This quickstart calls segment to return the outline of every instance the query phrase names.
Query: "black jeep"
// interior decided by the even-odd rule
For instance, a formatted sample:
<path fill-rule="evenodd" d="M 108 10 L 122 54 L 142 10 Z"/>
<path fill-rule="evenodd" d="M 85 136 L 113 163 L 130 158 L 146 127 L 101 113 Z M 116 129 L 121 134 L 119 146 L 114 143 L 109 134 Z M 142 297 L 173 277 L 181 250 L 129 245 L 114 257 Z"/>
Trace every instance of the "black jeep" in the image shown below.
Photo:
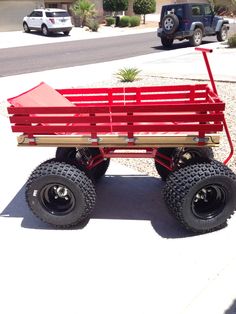
<path fill-rule="evenodd" d="M 157 35 L 161 38 L 162 45 L 167 48 L 171 47 L 174 39 L 182 40 L 187 38 L 192 46 L 197 46 L 201 44 L 203 36 L 212 36 L 216 35 L 218 41 L 225 41 L 227 38 L 229 27 L 229 21 L 224 19 L 220 16 L 216 16 L 210 4 L 206 3 L 183 3 L 179 4 L 171 4 L 163 6 L 162 9 L 160 19 L 160 27 L 157 31 Z"/>

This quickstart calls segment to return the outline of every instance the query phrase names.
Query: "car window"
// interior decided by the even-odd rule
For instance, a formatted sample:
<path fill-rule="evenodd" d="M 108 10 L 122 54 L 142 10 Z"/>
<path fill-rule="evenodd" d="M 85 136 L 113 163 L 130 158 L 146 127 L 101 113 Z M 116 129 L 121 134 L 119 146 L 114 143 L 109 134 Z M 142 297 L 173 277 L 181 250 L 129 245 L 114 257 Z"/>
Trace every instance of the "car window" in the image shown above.
<path fill-rule="evenodd" d="M 204 5 L 204 11 L 205 15 L 212 15 L 212 13 L 211 6 L 209 5 Z"/>
<path fill-rule="evenodd" d="M 192 15 L 195 16 L 201 15 L 201 6 L 199 5 L 192 5 Z"/>
<path fill-rule="evenodd" d="M 65 12 L 63 11 L 61 12 L 46 12 L 46 17 L 68 17 L 69 15 L 69 13 L 65 11 Z"/>
<path fill-rule="evenodd" d="M 32 11 L 30 15 L 28 16 L 33 17 L 37 16 L 37 11 L 33 11 L 33 13 Z"/>
<path fill-rule="evenodd" d="M 166 15 L 170 13 L 174 13 L 176 15 L 180 18 L 183 18 L 183 8 L 182 6 L 178 6 L 174 5 L 176 6 L 167 6 L 165 9 L 164 15 Z"/>
<path fill-rule="evenodd" d="M 36 17 L 42 17 L 43 15 L 42 11 L 37 11 L 36 14 L 37 12 Z"/>

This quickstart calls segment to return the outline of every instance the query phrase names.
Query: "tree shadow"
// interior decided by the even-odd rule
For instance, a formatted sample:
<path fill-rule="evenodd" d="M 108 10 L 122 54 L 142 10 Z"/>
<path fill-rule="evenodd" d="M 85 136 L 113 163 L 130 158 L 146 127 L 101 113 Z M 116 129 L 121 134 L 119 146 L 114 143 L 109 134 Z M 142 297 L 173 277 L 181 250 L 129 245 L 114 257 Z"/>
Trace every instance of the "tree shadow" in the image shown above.
<path fill-rule="evenodd" d="M 97 198 L 95 208 L 90 219 L 107 219 L 130 220 L 139 220 L 150 221 L 153 228 L 162 238 L 180 238 L 192 236 L 192 234 L 184 229 L 169 213 L 164 202 L 161 192 L 164 184 L 160 179 L 143 175 L 107 175 L 100 180 L 96 185 Z M 42 222 L 31 213 L 25 200 L 25 185 L 21 189 L 3 211 L 0 216 L 3 217 L 14 217 L 23 218 L 21 225 L 23 228 L 44 229 L 54 229 L 54 228 Z M 77 228 L 83 228 L 88 222 L 87 220 L 84 224 Z"/>
<path fill-rule="evenodd" d="M 236 314 L 236 300 L 234 300 L 231 305 L 224 313 L 225 314 Z"/>
<path fill-rule="evenodd" d="M 174 41 L 170 48 L 165 48 L 161 45 L 156 46 L 152 47 L 151 48 L 155 50 L 160 50 L 167 51 L 174 50 L 182 48 L 187 48 L 191 47 L 189 42 L 188 40 L 184 40 L 182 41 Z M 207 40 L 203 40 L 201 45 L 208 44 L 216 42 L 216 40 L 212 39 L 213 40 L 205 39 Z"/>

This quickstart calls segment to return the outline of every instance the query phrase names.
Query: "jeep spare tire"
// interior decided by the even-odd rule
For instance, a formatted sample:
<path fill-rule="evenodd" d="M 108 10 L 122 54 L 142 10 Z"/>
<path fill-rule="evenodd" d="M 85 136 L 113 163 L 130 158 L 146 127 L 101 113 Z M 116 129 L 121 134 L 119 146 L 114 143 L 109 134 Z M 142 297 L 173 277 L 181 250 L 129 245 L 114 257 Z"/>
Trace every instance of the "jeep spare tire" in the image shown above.
<path fill-rule="evenodd" d="M 179 25 L 179 20 L 177 16 L 175 14 L 171 13 L 172 14 L 168 14 L 163 18 L 162 23 L 163 31 L 167 34 L 173 34 L 175 32 Z"/>

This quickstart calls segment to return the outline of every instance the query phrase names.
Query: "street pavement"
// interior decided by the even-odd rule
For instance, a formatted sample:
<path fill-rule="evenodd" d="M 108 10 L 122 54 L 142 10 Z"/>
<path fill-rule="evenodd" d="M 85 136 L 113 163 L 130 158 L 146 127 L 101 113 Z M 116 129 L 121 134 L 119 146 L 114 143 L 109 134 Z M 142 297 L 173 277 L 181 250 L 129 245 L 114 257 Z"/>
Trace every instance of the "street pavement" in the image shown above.
<path fill-rule="evenodd" d="M 236 312 L 236 278 L 234 240 L 236 236 L 236 216 L 233 216 L 226 228 L 213 233 L 197 236 L 193 236 L 183 230 L 180 226 L 168 213 L 161 194 L 163 184 L 160 179 L 147 176 L 117 163 L 112 162 L 105 177 L 97 185 L 97 204 L 93 215 L 86 228 L 71 230 L 55 230 L 42 223 L 29 212 L 24 197 L 24 185 L 31 171 L 41 162 L 54 156 L 55 148 L 17 148 L 15 136 L 11 132 L 9 123 L 6 115 L 0 115 L 1 175 L 2 180 L 0 198 L 0 235 L 1 239 L 0 274 L 0 312 L 5 314 L 78 313 L 118 314 L 122 313 L 149 314 L 193 314 L 197 313 L 220 314 L 231 314 Z M 138 66 L 146 76 L 148 75 L 207 79 L 206 71 L 201 55 L 192 48 L 183 48 L 150 55 L 91 65 L 0 78 L 0 103 L 4 103 L 6 99 L 26 90 L 43 81 L 55 88 L 83 86 L 109 81 L 121 66 Z M 219 43 L 206 45 L 215 51 L 209 56 L 214 75 L 220 80 L 236 82 L 235 60 L 236 50 L 225 48 Z"/>

